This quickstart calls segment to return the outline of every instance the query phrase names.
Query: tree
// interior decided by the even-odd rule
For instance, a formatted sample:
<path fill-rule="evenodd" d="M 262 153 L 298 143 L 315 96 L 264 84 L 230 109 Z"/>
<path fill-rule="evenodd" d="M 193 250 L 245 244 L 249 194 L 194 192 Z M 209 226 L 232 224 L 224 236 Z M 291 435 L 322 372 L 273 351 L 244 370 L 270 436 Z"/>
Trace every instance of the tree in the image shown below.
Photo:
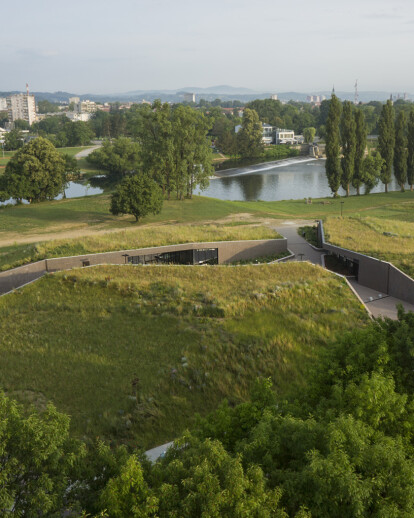
<path fill-rule="evenodd" d="M 329 110 L 326 125 L 326 162 L 325 167 L 329 185 L 334 197 L 338 197 L 338 192 L 341 182 L 340 146 L 340 142 L 339 127 L 341 111 L 341 105 L 339 99 L 333 94 L 332 94 L 329 106 Z"/>
<path fill-rule="evenodd" d="M 381 173 L 381 180 L 385 187 L 385 192 L 388 192 L 388 185 L 391 181 L 394 151 L 395 136 L 394 123 L 394 111 L 392 101 L 388 100 L 386 104 L 383 106 L 379 122 L 379 126 L 378 149 L 384 161 L 383 167 Z"/>
<path fill-rule="evenodd" d="M 65 160 L 60 153 L 56 151 L 52 143 L 48 140 L 42 137 L 38 137 L 25 145 L 11 158 L 6 167 L 5 172 L 1 180 L 2 188 L 0 189 L 7 193 L 9 197 L 19 200 L 25 199 L 31 202 L 36 201 L 36 202 L 53 199 L 64 190 L 66 181 L 65 164 Z"/>
<path fill-rule="evenodd" d="M 237 145 L 239 154 L 243 157 L 257 157 L 263 152 L 262 131 L 262 126 L 256 111 L 248 108 L 243 111 L 242 126 L 237 135 Z"/>
<path fill-rule="evenodd" d="M 303 129 L 303 135 L 306 143 L 310 144 L 311 143 L 314 141 L 315 133 L 316 135 L 316 129 L 313 127 L 308 127 Z"/>
<path fill-rule="evenodd" d="M 341 160 L 341 185 L 346 192 L 346 196 L 349 196 L 349 187 L 354 175 L 356 144 L 356 124 L 354 118 L 352 105 L 350 101 L 345 101 L 343 108 L 341 122 L 341 130 L 342 150 L 343 156 Z"/>
<path fill-rule="evenodd" d="M 407 119 L 404 111 L 400 111 L 397 116 L 395 128 L 395 137 L 394 160 L 394 175 L 400 187 L 402 192 L 406 189 L 404 187 L 407 180 L 407 142 L 406 131 Z"/>
<path fill-rule="evenodd" d="M 4 146 L 6 150 L 10 151 L 20 149 L 23 145 L 23 139 L 22 135 L 20 131 L 16 129 L 13 130 L 5 134 L 4 140 L 5 140 Z"/>
<path fill-rule="evenodd" d="M 211 162 L 211 152 L 210 141 L 207 137 L 207 133 L 210 128 L 209 122 L 204 115 L 199 113 L 188 106 L 179 105 L 173 112 L 172 117 L 173 139 L 173 147 L 175 167 L 175 182 L 177 198 L 182 199 L 185 195 L 191 199 L 194 187 L 197 185 L 202 189 L 208 186 L 209 182 L 209 178 L 213 169 Z"/>
<path fill-rule="evenodd" d="M 137 129 L 137 133 L 142 149 L 142 167 L 144 172 L 152 177 L 162 188 L 169 200 L 172 192 L 176 192 L 177 198 L 181 198 L 185 195 L 191 197 L 194 186 L 199 185 L 205 188 L 212 170 L 210 143 L 207 134 L 211 126 L 210 122 L 206 117 L 189 106 L 180 105 L 173 110 L 169 104 L 155 101 L 152 107 L 142 112 L 142 118 Z"/>
<path fill-rule="evenodd" d="M 357 195 L 361 194 L 360 193 L 360 187 L 363 183 L 362 177 L 363 173 L 363 162 L 365 153 L 366 145 L 367 130 L 366 129 L 364 112 L 360 109 L 355 111 L 355 157 L 354 172 L 352 180 L 352 184 L 357 190 Z"/>
<path fill-rule="evenodd" d="M 136 172 L 140 165 L 140 145 L 129 138 L 125 137 L 121 137 L 111 142 L 105 140 L 102 147 L 94 151 L 87 157 L 87 161 L 95 166 L 102 171 L 106 171 L 111 180 L 117 180 L 122 179 L 125 175 Z"/>
<path fill-rule="evenodd" d="M 0 471 L 1 475 L 0 494 L 0 516 L 26 516 L 30 517 L 39 516 L 58 516 L 63 507 L 63 500 L 65 492 L 70 482 L 68 475 L 71 466 L 77 457 L 77 447 L 69 438 L 69 418 L 57 412 L 53 406 L 49 405 L 44 413 L 38 414 L 33 412 L 25 413 L 21 407 L 0 393 Z"/>
<path fill-rule="evenodd" d="M 137 174 L 125 177 L 112 195 L 110 211 L 113 215 L 124 214 L 131 214 L 135 216 L 136 221 L 149 214 L 157 214 L 161 211 L 163 202 L 162 191 L 153 179 L 144 174 Z"/>
<path fill-rule="evenodd" d="M 29 122 L 23 119 L 18 119 L 14 121 L 14 129 L 19 130 L 17 131 L 28 130 L 30 129 L 30 126 Z"/>
<path fill-rule="evenodd" d="M 384 161 L 378 152 L 364 158 L 362 165 L 362 174 L 361 179 L 365 186 L 365 194 L 369 194 L 370 191 L 378 184 L 384 165 Z"/>
<path fill-rule="evenodd" d="M 38 109 L 38 113 L 44 114 L 49 113 L 55 113 L 59 111 L 59 104 L 50 102 L 51 101 L 45 100 L 41 100 L 37 102 Z"/>
<path fill-rule="evenodd" d="M 94 137 L 94 133 L 89 124 L 89 123 L 81 121 L 74 122 L 70 122 L 69 124 L 65 124 L 63 128 L 67 141 L 66 145 L 71 146 L 84 146 L 90 143 L 91 139 Z"/>
<path fill-rule="evenodd" d="M 408 133 L 407 138 L 408 153 L 407 160 L 407 181 L 410 186 L 411 192 L 413 190 L 414 180 L 414 109 L 411 109 L 409 116 L 407 132 Z"/>
<path fill-rule="evenodd" d="M 158 504 L 158 500 L 149 489 L 144 477 L 143 469 L 136 455 L 131 455 L 126 462 L 118 476 L 110 479 L 102 494 L 101 499 L 103 507 L 108 511 L 110 516 L 114 518 L 142 518 L 157 517 Z"/>

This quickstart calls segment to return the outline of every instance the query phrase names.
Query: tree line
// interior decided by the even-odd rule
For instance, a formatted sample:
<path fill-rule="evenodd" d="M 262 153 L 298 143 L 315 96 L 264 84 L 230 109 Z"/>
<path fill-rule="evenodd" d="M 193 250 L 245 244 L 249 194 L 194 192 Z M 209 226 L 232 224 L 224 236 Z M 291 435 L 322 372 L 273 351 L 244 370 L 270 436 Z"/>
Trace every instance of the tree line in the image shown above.
<path fill-rule="evenodd" d="M 0 394 L 0 512 L 7 516 L 61 516 L 64 511 L 72 516 L 111 518 L 197 518 L 201 516 L 223 518 L 342 518 L 346 517 L 377 518 L 389 517 L 402 518 L 414 515 L 414 394 L 412 345 L 414 341 L 414 313 L 405 313 L 400 307 L 398 320 L 378 320 L 365 327 L 346 334 L 328 346 L 308 376 L 307 386 L 281 398 L 268 379 L 258 379 L 254 384 L 248 401 L 233 406 L 225 400 L 217 410 L 205 418 L 199 418 L 192 430 L 184 433 L 157 463 L 151 464 L 141 452 L 121 446 L 110 446 L 98 439 L 91 445 L 70 436 L 70 418 L 49 405 L 43 413 L 26 412 L 12 400 Z"/>
<path fill-rule="evenodd" d="M 400 187 L 403 192 L 407 181 L 413 191 L 414 177 L 414 108 L 409 112 L 408 121 L 405 110 L 400 110 L 396 117 L 392 101 L 388 100 L 382 107 L 381 113 L 378 123 L 378 143 L 376 152 L 366 152 L 367 144 L 367 129 L 363 110 L 356 109 L 348 100 L 342 104 L 333 93 L 330 101 L 326 125 L 326 173 L 329 185 L 334 196 L 338 196 L 338 192 L 340 185 L 349 196 L 350 185 L 355 187 L 359 196 L 361 186 L 365 185 L 365 193 L 369 193 L 380 181 L 384 184 L 386 193 L 393 173 Z"/>

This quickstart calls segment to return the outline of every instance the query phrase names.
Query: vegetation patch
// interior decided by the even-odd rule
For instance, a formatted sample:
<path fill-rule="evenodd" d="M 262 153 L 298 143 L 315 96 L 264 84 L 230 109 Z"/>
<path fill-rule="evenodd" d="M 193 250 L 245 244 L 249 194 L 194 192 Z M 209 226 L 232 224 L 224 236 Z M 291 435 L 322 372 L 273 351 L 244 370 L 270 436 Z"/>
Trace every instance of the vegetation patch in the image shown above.
<path fill-rule="evenodd" d="M 318 247 L 318 243 L 317 226 L 302 226 L 298 228 L 298 234 L 302 236 L 307 241 L 311 244 L 316 247 Z"/>
<path fill-rule="evenodd" d="M 353 217 L 339 218 L 331 217 L 327 218 L 324 227 L 326 240 L 333 244 L 391 262 L 397 267 L 414 278 L 414 203 L 405 203 L 388 207 L 383 213 L 379 213 L 377 217 L 357 215 Z"/>
<path fill-rule="evenodd" d="M 144 447 L 157 445 L 173 438 L 193 421 L 196 411 L 204 414 L 213 409 L 225 397 L 235 404 L 246 399 L 252 382 L 258 376 L 271 377 L 281 396 L 303 384 L 304 376 L 320 352 L 338 334 L 367 322 L 365 311 L 342 280 L 317 267 L 296 263 L 238 267 L 122 266 L 96 267 L 51 275 L 21 290 L 0 299 L 0 355 L 0 386 L 23 403 L 51 400 L 62 411 L 71 415 L 74 433 L 89 439 L 99 436 Z"/>

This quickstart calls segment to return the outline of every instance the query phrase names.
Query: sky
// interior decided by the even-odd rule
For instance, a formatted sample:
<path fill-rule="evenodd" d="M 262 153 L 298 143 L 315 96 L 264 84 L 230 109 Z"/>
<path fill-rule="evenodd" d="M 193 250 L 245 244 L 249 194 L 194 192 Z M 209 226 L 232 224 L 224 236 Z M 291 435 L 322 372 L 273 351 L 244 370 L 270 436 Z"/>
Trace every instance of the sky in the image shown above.
<path fill-rule="evenodd" d="M 69 0 L 21 0 L 14 2 L 0 0 L 0 91 L 24 90 L 27 81 L 32 91 L 66 91 L 74 93 L 118 93 L 136 90 L 158 90 L 225 85 L 250 88 L 259 92 L 276 92 L 293 91 L 309 93 L 333 89 L 352 92 L 356 78 L 362 91 L 414 92 L 414 71 L 412 53 L 414 46 L 414 2 L 410 0 L 294 0 Z"/>

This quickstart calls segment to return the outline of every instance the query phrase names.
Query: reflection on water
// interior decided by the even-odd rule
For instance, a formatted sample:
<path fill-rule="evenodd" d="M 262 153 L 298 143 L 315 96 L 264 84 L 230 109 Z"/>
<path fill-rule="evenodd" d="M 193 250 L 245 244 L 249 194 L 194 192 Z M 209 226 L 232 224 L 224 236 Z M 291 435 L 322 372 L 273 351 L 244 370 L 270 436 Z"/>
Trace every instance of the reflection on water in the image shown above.
<path fill-rule="evenodd" d="M 92 186 L 88 183 L 81 183 L 69 182 L 66 190 L 65 191 L 66 198 L 74 198 L 87 196 L 91 195 L 100 194 L 103 192 L 103 188 Z M 11 199 L 3 203 L 0 203 L 0 206 L 8 204 L 14 204 L 14 201 Z M 54 199 L 58 200 L 62 199 L 65 195 L 61 194 Z M 23 200 L 23 203 L 28 203 L 27 201 Z"/>
<path fill-rule="evenodd" d="M 291 159 L 286 163 L 272 166 L 268 164 L 231 170 L 226 174 L 225 170 L 220 172 L 222 176 L 211 180 L 209 187 L 203 191 L 197 190 L 195 194 L 226 200 L 234 200 L 253 201 L 258 200 L 269 201 L 310 198 L 328 197 L 332 195 L 325 173 L 325 160 L 304 161 L 299 159 Z M 394 178 L 389 185 L 389 190 L 400 190 Z M 380 183 L 370 192 L 384 192 L 384 185 Z M 341 196 L 346 195 L 342 188 L 338 191 Z M 356 194 L 356 190 L 351 187 L 350 194 Z"/>

